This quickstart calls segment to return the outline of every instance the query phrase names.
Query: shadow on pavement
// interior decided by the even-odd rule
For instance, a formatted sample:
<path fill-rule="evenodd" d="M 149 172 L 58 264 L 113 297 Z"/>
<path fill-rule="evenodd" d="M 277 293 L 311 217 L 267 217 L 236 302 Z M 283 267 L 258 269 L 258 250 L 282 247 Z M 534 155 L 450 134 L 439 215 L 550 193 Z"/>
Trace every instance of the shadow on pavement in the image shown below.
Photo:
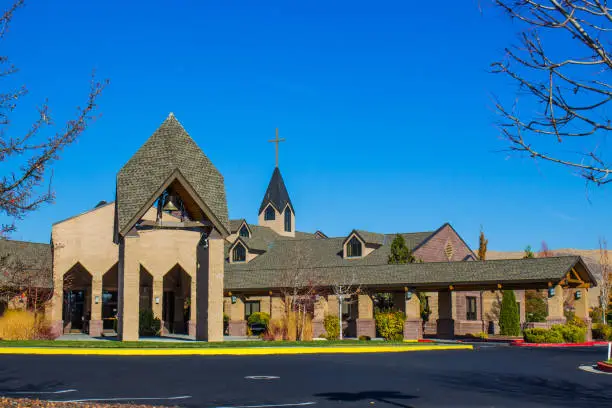
<path fill-rule="evenodd" d="M 532 376 L 508 375 L 496 373 L 487 373 L 461 372 L 453 375 L 438 375 L 432 376 L 447 388 L 454 388 L 466 392 L 477 392 L 493 394 L 502 398 L 507 398 L 516 401 L 518 406 L 522 402 L 545 403 L 552 406 L 587 406 L 591 407 L 600 406 L 612 406 L 612 388 L 608 385 L 583 384 L 561 379 L 550 379 L 539 376 Z"/>
<path fill-rule="evenodd" d="M 315 394 L 314 396 L 328 399 L 330 401 L 353 402 L 363 401 L 366 402 L 370 402 L 374 401 L 387 404 L 398 407 L 405 408 L 413 408 L 413 405 L 406 405 L 402 403 L 395 402 L 389 400 L 406 400 L 418 398 L 418 396 L 409 395 L 396 391 L 364 391 L 355 393 L 345 392 L 332 392 Z"/>

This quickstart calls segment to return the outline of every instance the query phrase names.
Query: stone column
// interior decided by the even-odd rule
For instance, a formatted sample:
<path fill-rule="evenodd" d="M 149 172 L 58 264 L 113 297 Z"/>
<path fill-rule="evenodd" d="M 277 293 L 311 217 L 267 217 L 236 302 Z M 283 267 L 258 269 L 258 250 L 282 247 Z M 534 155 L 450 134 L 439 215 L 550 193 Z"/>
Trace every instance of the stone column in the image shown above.
<path fill-rule="evenodd" d="M 198 243 L 197 250 L 197 264 L 196 273 L 197 287 L 199 291 L 196 301 L 197 305 L 197 310 L 196 339 L 208 341 L 223 341 L 223 291 L 224 269 L 224 239 L 217 229 L 213 229 L 208 238 L 208 249 Z"/>
<path fill-rule="evenodd" d="M 197 318 L 197 281 L 194 276 L 191 279 L 190 302 L 190 319 L 188 323 L 188 332 L 189 336 L 194 337 L 196 336 Z M 222 318 L 223 312 L 221 312 L 221 320 Z"/>
<path fill-rule="evenodd" d="M 453 301 L 453 292 L 449 290 L 446 291 L 442 291 L 438 293 L 438 316 L 437 323 L 437 336 L 440 338 L 454 338 L 454 324 Z"/>
<path fill-rule="evenodd" d="M 118 283 L 118 338 L 122 341 L 137 341 L 139 338 L 139 313 L 140 291 L 140 264 L 136 256 L 138 241 L 138 237 L 121 237 L 119 244 Z"/>
<path fill-rule="evenodd" d="M 59 276 L 61 277 L 55 279 L 54 282 L 52 302 L 51 311 L 51 319 L 52 331 L 58 336 L 63 334 L 63 327 L 64 329 L 63 320 L 63 276 Z"/>
<path fill-rule="evenodd" d="M 564 298 L 563 289 L 560 285 L 554 286 L 554 296 L 548 296 L 547 302 L 548 306 L 548 310 L 547 323 L 550 327 L 554 324 L 566 324 L 566 319 L 564 313 Z"/>
<path fill-rule="evenodd" d="M 574 306 L 575 316 L 581 319 L 585 322 L 586 326 L 586 334 L 585 341 L 592 341 L 592 324 L 589 311 L 588 288 L 582 288 L 574 291 Z M 578 293 L 580 293 L 579 298 L 580 299 L 576 299 Z"/>
<path fill-rule="evenodd" d="M 406 315 L 406 319 L 404 325 L 404 340 L 417 340 L 422 339 L 423 326 L 420 311 L 420 300 L 417 294 L 413 293 L 410 299 L 404 299 L 404 310 Z"/>
<path fill-rule="evenodd" d="M 376 331 L 373 310 L 373 301 L 370 295 L 364 294 L 358 294 L 358 316 L 356 320 L 357 337 L 362 336 L 368 336 L 373 339 L 376 335 Z"/>
<path fill-rule="evenodd" d="M 103 327 L 102 314 L 102 277 L 95 274 L 92 278 L 92 285 L 91 308 L 91 318 L 89 324 L 89 335 L 93 337 L 97 337 L 101 336 Z"/>
<path fill-rule="evenodd" d="M 328 313 L 327 314 L 328 307 L 328 303 L 324 296 L 319 296 L 317 300 L 314 305 L 313 328 L 313 337 L 323 337 L 326 333 L 324 322 L 325 317 Z"/>
<path fill-rule="evenodd" d="M 236 302 L 231 303 L 230 310 L 230 318 L 228 330 L 230 336 L 247 336 L 247 324 L 245 318 L 245 307 L 244 302 L 242 298 L 238 296 L 234 296 Z"/>

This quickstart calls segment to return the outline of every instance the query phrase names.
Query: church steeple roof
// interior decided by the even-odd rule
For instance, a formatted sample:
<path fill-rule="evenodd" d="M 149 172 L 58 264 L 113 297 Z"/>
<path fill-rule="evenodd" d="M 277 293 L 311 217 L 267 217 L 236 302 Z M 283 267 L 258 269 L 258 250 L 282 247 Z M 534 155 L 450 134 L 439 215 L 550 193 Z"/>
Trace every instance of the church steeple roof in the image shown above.
<path fill-rule="evenodd" d="M 290 204 L 292 212 L 295 213 L 294 209 L 280 171 L 278 167 L 275 167 L 270 181 L 259 210 L 260 214 L 270 202 L 280 212 L 282 212 L 287 204 Z"/>

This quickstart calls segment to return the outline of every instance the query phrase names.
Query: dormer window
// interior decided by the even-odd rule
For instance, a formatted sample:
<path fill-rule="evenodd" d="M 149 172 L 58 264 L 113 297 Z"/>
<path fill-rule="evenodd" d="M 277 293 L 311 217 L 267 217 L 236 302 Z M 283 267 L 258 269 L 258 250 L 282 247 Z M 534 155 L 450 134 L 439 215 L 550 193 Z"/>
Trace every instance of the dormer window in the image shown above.
<path fill-rule="evenodd" d="M 245 262 L 246 260 L 246 249 L 242 244 L 238 243 L 233 249 L 232 254 L 232 258 L 233 262 Z"/>
<path fill-rule="evenodd" d="M 274 208 L 270 205 L 266 208 L 264 216 L 264 220 L 268 221 L 275 220 L 275 212 Z"/>
<path fill-rule="evenodd" d="M 239 236 L 247 238 L 251 237 L 250 236 L 249 231 L 246 225 L 242 225 L 242 226 L 239 231 Z"/>
<path fill-rule="evenodd" d="M 362 245 L 361 241 L 354 236 L 348 241 L 346 248 L 346 254 L 347 258 L 357 257 L 361 257 L 362 255 Z"/>
<path fill-rule="evenodd" d="M 291 232 L 292 228 L 292 221 L 291 219 L 292 213 L 289 207 L 286 207 L 284 214 L 284 228 L 286 232 Z"/>

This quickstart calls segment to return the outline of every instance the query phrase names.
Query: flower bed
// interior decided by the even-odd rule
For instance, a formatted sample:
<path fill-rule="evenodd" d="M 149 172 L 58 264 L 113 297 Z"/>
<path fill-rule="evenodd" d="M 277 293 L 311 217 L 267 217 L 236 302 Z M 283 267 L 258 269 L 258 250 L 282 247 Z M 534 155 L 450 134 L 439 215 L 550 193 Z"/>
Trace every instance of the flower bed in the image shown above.
<path fill-rule="evenodd" d="M 121 404 L 115 404 L 89 403 L 84 404 L 80 403 L 52 402 L 39 400 L 25 399 L 20 399 L 4 398 L 0 397 L 0 407 L 13 408 L 152 408 L 155 406 L 147 405 Z"/>

